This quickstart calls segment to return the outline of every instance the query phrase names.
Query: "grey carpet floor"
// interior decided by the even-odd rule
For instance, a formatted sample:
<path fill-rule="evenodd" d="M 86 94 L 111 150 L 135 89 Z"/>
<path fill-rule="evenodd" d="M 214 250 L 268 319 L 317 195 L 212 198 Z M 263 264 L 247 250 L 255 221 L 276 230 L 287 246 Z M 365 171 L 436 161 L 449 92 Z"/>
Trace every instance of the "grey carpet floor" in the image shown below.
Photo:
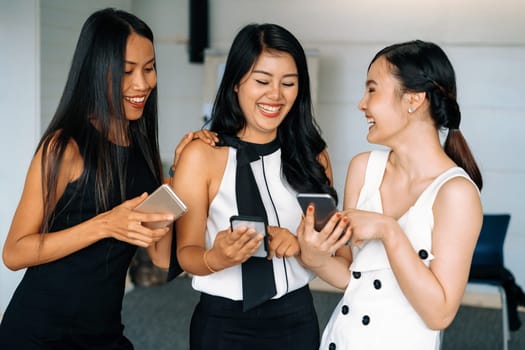
<path fill-rule="evenodd" d="M 199 296 L 191 287 L 189 278 L 181 277 L 165 285 L 153 287 L 136 287 L 125 295 L 123 306 L 123 320 L 126 336 L 134 343 L 136 350 L 187 350 L 190 318 Z M 461 307 L 453 323 L 445 332 L 442 350 L 493 350 L 502 348 L 501 327 L 501 310 L 465 306 Z M 331 292 L 313 292 L 314 300 L 318 315 L 321 330 L 323 329 L 340 297 L 340 294 Z M 511 339 L 509 343 L 509 350 L 525 350 L 525 325 L 519 331 L 511 332 Z M 525 313 L 520 313 L 521 320 L 525 323 Z"/>

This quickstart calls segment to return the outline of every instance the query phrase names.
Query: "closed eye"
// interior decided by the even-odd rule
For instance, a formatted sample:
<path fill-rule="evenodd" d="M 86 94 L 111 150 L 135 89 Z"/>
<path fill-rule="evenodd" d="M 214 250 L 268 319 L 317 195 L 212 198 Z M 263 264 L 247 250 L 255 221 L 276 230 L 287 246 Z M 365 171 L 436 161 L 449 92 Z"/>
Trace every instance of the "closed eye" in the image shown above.
<path fill-rule="evenodd" d="M 367 79 L 365 86 L 366 86 L 366 90 L 368 93 L 372 93 L 375 92 L 375 87 L 377 84 L 375 80 L 369 79 L 368 81 Z"/>

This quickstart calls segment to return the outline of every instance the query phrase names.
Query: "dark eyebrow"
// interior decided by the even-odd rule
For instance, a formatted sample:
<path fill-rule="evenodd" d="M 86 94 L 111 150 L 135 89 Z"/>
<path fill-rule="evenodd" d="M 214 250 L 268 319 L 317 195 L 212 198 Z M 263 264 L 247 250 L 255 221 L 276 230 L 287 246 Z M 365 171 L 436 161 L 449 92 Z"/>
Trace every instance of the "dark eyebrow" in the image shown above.
<path fill-rule="evenodd" d="M 373 85 L 371 84 L 377 85 L 377 82 L 375 80 L 369 79 L 371 80 L 367 80 L 365 86 L 366 86 Z"/>
<path fill-rule="evenodd" d="M 124 62 L 127 64 L 137 65 L 137 63 L 132 61 L 129 61 L 125 60 Z M 151 63 L 155 61 L 155 57 L 152 58 L 145 63 L 146 65 Z"/>
<path fill-rule="evenodd" d="M 254 70 L 251 72 L 256 73 L 263 74 L 268 76 L 272 76 L 273 75 L 265 71 L 259 70 Z M 286 74 L 282 77 L 298 77 L 298 74 L 296 73 L 292 73 L 288 74 Z"/>

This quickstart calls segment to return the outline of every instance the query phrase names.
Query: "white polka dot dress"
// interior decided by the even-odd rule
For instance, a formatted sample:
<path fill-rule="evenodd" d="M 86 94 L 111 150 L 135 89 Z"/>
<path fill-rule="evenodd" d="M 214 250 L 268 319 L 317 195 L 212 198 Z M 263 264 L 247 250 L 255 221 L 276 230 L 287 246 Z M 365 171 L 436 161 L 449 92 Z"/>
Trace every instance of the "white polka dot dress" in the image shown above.
<path fill-rule="evenodd" d="M 430 350 L 439 349 L 439 331 L 429 329 L 411 306 L 401 290 L 392 271 L 382 241 L 369 241 L 358 247 L 353 247 L 353 262 L 350 267 L 351 279 L 342 299 L 336 307 L 323 333 L 320 349 L 327 350 L 372 350 L 379 349 Z M 432 207 L 436 194 L 443 183 L 456 176 L 469 177 L 462 169 L 455 166 L 436 178 L 420 196 L 414 205 L 398 221 L 424 264 L 428 267 L 430 262 L 434 258 L 431 252 L 431 235 L 433 224 Z M 358 200 L 357 208 L 382 213 L 382 207 L 379 189 L 387 162 L 389 151 L 378 150 L 371 152 L 367 167 L 364 184 Z"/>

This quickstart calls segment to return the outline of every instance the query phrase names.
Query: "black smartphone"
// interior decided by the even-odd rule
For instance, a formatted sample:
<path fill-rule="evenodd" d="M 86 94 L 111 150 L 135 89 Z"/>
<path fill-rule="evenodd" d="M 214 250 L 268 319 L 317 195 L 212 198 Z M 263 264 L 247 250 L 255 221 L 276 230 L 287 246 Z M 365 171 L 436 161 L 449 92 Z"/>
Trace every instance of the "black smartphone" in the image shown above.
<path fill-rule="evenodd" d="M 328 221 L 337 211 L 336 203 L 334 199 L 331 195 L 324 193 L 297 193 L 297 199 L 305 215 L 308 205 L 313 204 L 315 211 L 315 230 L 320 231 L 325 225 Z"/>
<path fill-rule="evenodd" d="M 235 215 L 230 218 L 230 223 L 232 231 L 233 230 L 238 227 L 241 226 L 249 228 L 254 228 L 257 233 L 263 234 L 264 238 L 262 243 L 257 250 L 252 256 L 266 258 L 267 256 L 267 240 L 266 221 L 263 217 L 253 216 L 239 215 Z"/>
<path fill-rule="evenodd" d="M 174 215 L 176 219 L 186 213 L 188 209 L 187 207 L 171 188 L 168 184 L 164 184 L 160 186 L 135 208 L 135 210 L 146 213 L 170 213 Z M 153 229 L 166 226 L 169 222 L 162 221 L 158 222 L 144 222 L 143 225 Z"/>

